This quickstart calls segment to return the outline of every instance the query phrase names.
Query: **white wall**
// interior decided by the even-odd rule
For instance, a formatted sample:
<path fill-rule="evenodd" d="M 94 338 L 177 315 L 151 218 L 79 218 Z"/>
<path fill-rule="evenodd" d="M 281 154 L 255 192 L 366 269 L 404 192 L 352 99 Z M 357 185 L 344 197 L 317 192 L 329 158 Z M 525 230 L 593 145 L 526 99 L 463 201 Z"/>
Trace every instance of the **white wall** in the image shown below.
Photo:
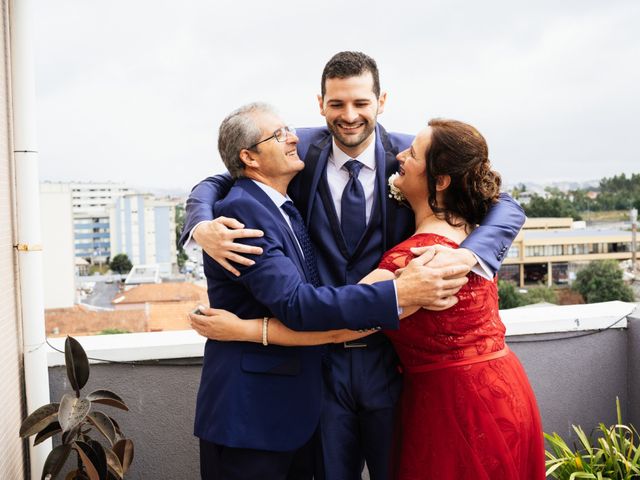
<path fill-rule="evenodd" d="M 0 478 L 19 479 L 24 478 L 24 461 L 23 442 L 17 435 L 20 426 L 24 407 L 23 387 L 21 375 L 22 345 L 17 297 L 18 293 L 18 275 L 15 250 L 13 246 L 16 239 L 15 233 L 14 190 L 14 173 L 9 132 L 9 101 L 7 81 L 9 75 L 7 58 L 8 14 L 8 3 L 3 1 L 0 5 L 0 233 L 0 329 L 1 333 L 0 338 L 0 384 L 3 392 L 0 419 Z"/>
<path fill-rule="evenodd" d="M 71 192 L 68 184 L 41 183 L 41 201 L 43 253 L 44 298 L 45 308 L 60 308 L 73 306 L 75 302 L 75 266 L 73 220 Z"/>

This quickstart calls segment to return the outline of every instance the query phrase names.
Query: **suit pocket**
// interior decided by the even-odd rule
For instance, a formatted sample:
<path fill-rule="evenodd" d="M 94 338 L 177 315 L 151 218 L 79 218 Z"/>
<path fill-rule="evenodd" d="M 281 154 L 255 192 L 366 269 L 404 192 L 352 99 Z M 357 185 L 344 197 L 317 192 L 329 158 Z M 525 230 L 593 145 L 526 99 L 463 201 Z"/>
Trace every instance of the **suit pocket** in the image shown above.
<path fill-rule="evenodd" d="M 244 353 L 242 356 L 241 367 L 244 372 L 292 376 L 298 376 L 301 370 L 301 363 L 299 358 L 295 357 L 255 353 Z"/>

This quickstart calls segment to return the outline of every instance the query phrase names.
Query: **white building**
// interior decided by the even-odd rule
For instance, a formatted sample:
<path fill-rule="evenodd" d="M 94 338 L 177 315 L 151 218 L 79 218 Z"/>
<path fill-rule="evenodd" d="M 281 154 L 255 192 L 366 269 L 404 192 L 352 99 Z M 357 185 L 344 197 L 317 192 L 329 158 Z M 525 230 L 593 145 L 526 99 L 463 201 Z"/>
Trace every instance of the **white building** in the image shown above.
<path fill-rule="evenodd" d="M 42 187 L 46 189 L 68 188 L 71 195 L 75 240 L 74 249 L 76 257 L 88 259 L 92 262 L 104 262 L 111 256 L 110 245 L 109 211 L 115 200 L 124 194 L 128 194 L 133 191 L 121 183 L 106 182 L 102 183 L 82 182 L 45 182 Z"/>
<path fill-rule="evenodd" d="M 110 249 L 110 236 L 109 211 L 115 201 L 123 195 L 131 193 L 130 189 L 123 184 L 107 182 L 103 183 L 89 183 L 79 182 L 69 184 L 72 192 L 73 209 L 74 213 L 75 247 L 76 256 L 88 259 L 93 262 L 104 262 L 112 255 Z"/>
<path fill-rule="evenodd" d="M 74 306 L 75 301 L 75 284 L 74 225 L 71 189 L 69 184 L 57 183 L 42 183 L 40 187 L 41 219 L 43 247 L 43 264 L 44 298 L 45 308 L 62 308 Z"/>
<path fill-rule="evenodd" d="M 158 264 L 162 273 L 171 273 L 177 266 L 177 258 L 175 212 L 176 202 L 156 199 L 151 194 L 127 194 L 116 200 L 110 212 L 111 238 L 110 249 L 112 257 L 120 253 L 125 253 L 134 265 L 145 264 Z"/>

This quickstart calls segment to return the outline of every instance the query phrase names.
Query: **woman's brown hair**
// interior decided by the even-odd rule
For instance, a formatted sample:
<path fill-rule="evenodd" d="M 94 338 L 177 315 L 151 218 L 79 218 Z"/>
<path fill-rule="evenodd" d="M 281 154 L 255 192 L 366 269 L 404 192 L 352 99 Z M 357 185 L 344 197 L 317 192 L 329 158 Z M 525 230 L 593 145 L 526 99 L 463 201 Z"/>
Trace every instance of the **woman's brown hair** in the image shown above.
<path fill-rule="evenodd" d="M 455 120 L 433 119 L 428 122 L 432 130 L 431 144 L 427 154 L 428 204 L 437 216 L 444 219 L 453 226 L 463 226 L 459 221 L 460 217 L 473 228 L 482 221 L 491 206 L 498 200 L 501 183 L 500 174 L 491 169 L 487 144 L 483 136 L 473 126 Z M 441 175 L 449 175 L 452 181 L 444 192 L 443 201 L 440 206 L 436 199 L 436 190 L 437 178 Z"/>

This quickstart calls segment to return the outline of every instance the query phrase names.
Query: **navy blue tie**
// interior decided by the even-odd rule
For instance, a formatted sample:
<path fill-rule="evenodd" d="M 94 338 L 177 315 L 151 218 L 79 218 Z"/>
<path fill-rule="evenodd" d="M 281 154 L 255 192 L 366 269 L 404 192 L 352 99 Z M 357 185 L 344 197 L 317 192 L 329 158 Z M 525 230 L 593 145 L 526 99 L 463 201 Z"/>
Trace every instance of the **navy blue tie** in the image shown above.
<path fill-rule="evenodd" d="M 366 229 L 366 201 L 363 187 L 358 178 L 359 173 L 364 164 L 356 160 L 349 160 L 343 165 L 348 171 L 350 177 L 343 191 L 341 201 L 341 226 L 348 250 L 353 253 Z"/>
<path fill-rule="evenodd" d="M 301 215 L 298 210 L 291 201 L 286 201 L 281 207 L 289 217 L 293 231 L 300 245 L 310 277 L 310 283 L 317 287 L 320 286 L 320 282 L 316 259 L 312 243 Z"/>

